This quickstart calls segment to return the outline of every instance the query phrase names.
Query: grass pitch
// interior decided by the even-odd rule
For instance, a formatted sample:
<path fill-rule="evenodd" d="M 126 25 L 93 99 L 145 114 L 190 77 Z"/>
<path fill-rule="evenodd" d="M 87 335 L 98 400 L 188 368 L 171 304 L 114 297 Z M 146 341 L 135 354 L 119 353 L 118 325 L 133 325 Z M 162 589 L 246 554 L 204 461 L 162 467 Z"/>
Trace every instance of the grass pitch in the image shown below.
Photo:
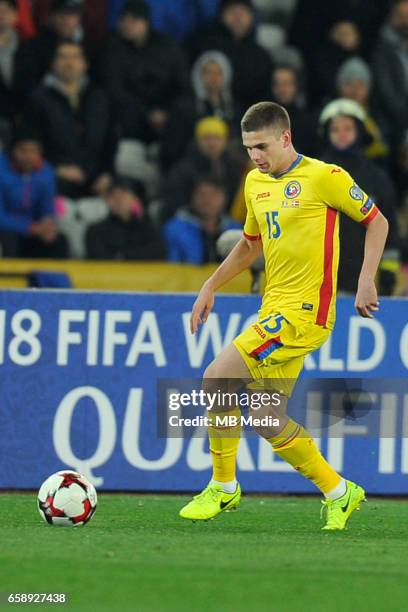
<path fill-rule="evenodd" d="M 189 496 L 154 496 L 108 495 L 101 493 L 96 515 L 87 526 L 80 528 L 57 528 L 43 524 L 36 508 L 35 494 L 0 494 L 0 592 L 68 592 L 71 603 L 62 607 L 54 605 L 46 608 L 84 611 L 189 612 L 252 612 L 339 611 L 399 612 L 407 608 L 408 588 L 408 502 L 372 499 L 354 514 L 346 532 L 327 533 L 320 530 L 318 498 L 244 498 L 238 512 L 223 513 L 213 521 L 195 524 L 178 518 L 178 510 Z M 9 606 L 21 609 L 27 606 Z M 45 609 L 41 604 L 34 608 Z"/>

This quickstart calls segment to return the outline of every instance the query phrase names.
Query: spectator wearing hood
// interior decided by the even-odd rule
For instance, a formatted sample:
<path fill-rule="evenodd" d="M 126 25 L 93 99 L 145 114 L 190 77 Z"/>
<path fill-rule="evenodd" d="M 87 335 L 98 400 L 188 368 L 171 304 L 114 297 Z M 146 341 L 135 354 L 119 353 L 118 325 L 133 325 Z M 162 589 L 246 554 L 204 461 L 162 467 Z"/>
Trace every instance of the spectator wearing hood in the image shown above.
<path fill-rule="evenodd" d="M 232 67 L 227 57 L 219 51 L 207 51 L 197 59 L 192 70 L 192 78 L 193 94 L 182 97 L 175 103 L 165 130 L 162 145 L 162 156 L 163 166 L 166 170 L 176 161 L 182 157 L 194 136 L 194 129 L 197 122 L 204 117 L 213 116 L 223 119 L 228 125 L 232 137 L 240 135 L 240 121 L 245 109 L 239 106 L 233 98 L 231 87 L 232 83 Z"/>
<path fill-rule="evenodd" d="M 381 162 L 386 160 L 389 150 L 387 139 L 390 135 L 388 126 L 384 116 L 381 113 L 374 105 L 371 97 L 372 85 L 372 74 L 369 66 L 363 59 L 356 57 L 348 60 L 341 66 L 336 76 L 337 89 L 338 93 L 341 98 L 348 98 L 360 104 L 366 110 L 365 128 L 371 138 L 371 142 L 364 150 L 365 155 L 369 158 Z"/>
<path fill-rule="evenodd" d="M 229 209 L 241 182 L 243 172 L 246 166 L 246 160 L 229 150 L 229 132 L 227 124 L 222 120 L 216 117 L 209 117 L 198 121 L 195 132 L 195 140 L 184 158 L 175 164 L 163 182 L 162 191 L 164 203 L 164 214 L 166 218 L 171 217 L 190 200 L 194 184 L 201 176 L 211 176 L 222 182 L 225 186 L 226 192 L 225 206 Z"/>
<path fill-rule="evenodd" d="M 167 247 L 167 260 L 173 262 L 201 265 L 207 263 L 216 262 L 221 260 L 217 253 L 216 244 L 219 237 L 223 232 L 232 229 L 239 229 L 243 227 L 225 215 L 227 195 L 225 185 L 212 177 L 200 177 L 193 186 L 190 199 L 186 200 L 187 205 L 177 213 L 175 217 L 165 224 L 163 234 Z"/>
<path fill-rule="evenodd" d="M 153 227 L 145 214 L 144 207 L 144 193 L 142 185 L 119 177 L 115 179 L 105 195 L 105 199 L 109 210 L 107 218 L 89 227 L 86 236 L 87 257 L 91 259 L 106 260 L 135 260 L 144 261 L 164 259 L 165 253 L 164 245 L 159 235 Z"/>
<path fill-rule="evenodd" d="M 230 60 L 233 70 L 233 91 L 238 103 L 245 108 L 263 99 L 267 99 L 269 92 L 269 83 L 272 66 L 270 56 L 255 40 L 256 28 L 255 10 L 250 0 L 221 0 L 218 22 L 193 35 L 188 44 L 192 58 L 195 59 L 205 51 L 215 49 L 223 52 Z"/>
<path fill-rule="evenodd" d="M 381 31 L 380 38 L 374 56 L 374 73 L 376 77 L 376 87 L 380 103 L 390 122 L 393 127 L 393 142 L 398 146 L 404 139 L 408 131 L 408 0 L 397 0 L 393 5 L 388 22 Z"/>
<path fill-rule="evenodd" d="M 102 81 L 111 94 L 116 103 L 121 121 L 122 137 L 142 140 L 147 143 L 160 139 L 168 117 L 169 110 L 175 101 L 187 88 L 188 75 L 186 63 L 182 50 L 168 37 L 156 31 L 151 27 L 149 5 L 143 0 L 129 0 L 123 8 L 117 29 L 103 51 L 100 63 L 100 74 Z"/>
<path fill-rule="evenodd" d="M 380 265 L 379 290 L 382 295 L 391 295 L 395 287 L 399 265 L 398 239 L 396 223 L 396 203 L 397 199 L 394 187 L 387 172 L 365 157 L 363 150 L 370 138 L 365 128 L 366 112 L 360 105 L 350 99 L 338 99 L 328 104 L 323 110 L 320 117 L 320 128 L 324 148 L 320 157 L 328 163 L 336 164 L 351 174 L 361 189 L 363 189 L 378 206 L 389 223 L 390 229 L 382 261 Z M 357 288 L 358 280 L 364 253 L 365 229 L 345 215 L 340 216 L 340 256 L 338 280 L 338 290 L 354 294 Z"/>
<path fill-rule="evenodd" d="M 108 182 L 114 152 L 111 113 L 111 105 L 105 92 L 93 85 L 87 73 L 87 63 L 80 43 L 65 42 L 58 45 L 51 72 L 47 75 L 42 86 L 35 91 L 29 102 L 26 117 L 27 123 L 35 126 L 40 132 L 45 148 L 46 157 L 55 166 L 58 180 L 58 194 L 73 198 L 82 197 L 94 191 L 100 192 Z"/>
<path fill-rule="evenodd" d="M 50 164 L 45 161 L 41 143 L 36 132 L 26 129 L 15 135 L 9 153 L 0 155 L 0 242 L 3 257 L 20 257 L 63 258 L 67 256 L 67 242 L 58 232 L 54 217 L 54 201 L 56 194 L 55 174 Z"/>
<path fill-rule="evenodd" d="M 82 23 L 83 9 L 83 0 L 52 0 L 48 25 L 41 30 L 38 35 L 25 43 L 21 50 L 21 58 L 23 65 L 24 73 L 25 91 L 29 93 L 40 84 L 45 75 L 49 72 L 58 46 L 60 42 L 70 41 L 82 44 L 88 53 L 88 44 L 85 37 Z"/>

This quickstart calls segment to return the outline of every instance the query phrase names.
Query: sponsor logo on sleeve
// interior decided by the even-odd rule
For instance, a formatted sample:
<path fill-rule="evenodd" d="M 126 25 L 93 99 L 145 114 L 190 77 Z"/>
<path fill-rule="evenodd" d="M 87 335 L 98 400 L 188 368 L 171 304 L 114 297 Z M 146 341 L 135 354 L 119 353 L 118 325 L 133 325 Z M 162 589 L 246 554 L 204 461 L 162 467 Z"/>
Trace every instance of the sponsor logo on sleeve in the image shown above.
<path fill-rule="evenodd" d="M 374 206 L 374 202 L 369 198 L 367 201 L 360 210 L 360 211 L 363 215 L 367 215 L 373 207 Z"/>

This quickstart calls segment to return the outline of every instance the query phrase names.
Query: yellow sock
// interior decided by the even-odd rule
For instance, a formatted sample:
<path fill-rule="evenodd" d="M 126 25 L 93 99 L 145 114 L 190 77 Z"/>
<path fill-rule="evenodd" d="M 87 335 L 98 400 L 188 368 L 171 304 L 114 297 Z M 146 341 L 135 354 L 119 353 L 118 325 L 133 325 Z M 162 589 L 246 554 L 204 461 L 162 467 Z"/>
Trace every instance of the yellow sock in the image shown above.
<path fill-rule="evenodd" d="M 211 424 L 208 429 L 210 444 L 210 449 L 213 465 L 213 480 L 220 482 L 229 482 L 235 480 L 236 476 L 236 460 L 241 432 L 240 423 L 234 427 L 224 427 Z M 235 417 L 240 418 L 241 412 L 239 408 L 235 408 L 234 410 L 223 413 L 217 413 L 216 417 Z M 214 414 L 212 419 L 215 424 Z"/>
<path fill-rule="evenodd" d="M 320 491 L 325 495 L 337 487 L 341 480 L 341 476 L 332 468 L 324 458 L 313 440 L 303 427 L 291 420 L 290 419 L 282 432 L 276 437 L 269 440 L 276 454 L 291 465 L 304 476 L 313 482 Z"/>

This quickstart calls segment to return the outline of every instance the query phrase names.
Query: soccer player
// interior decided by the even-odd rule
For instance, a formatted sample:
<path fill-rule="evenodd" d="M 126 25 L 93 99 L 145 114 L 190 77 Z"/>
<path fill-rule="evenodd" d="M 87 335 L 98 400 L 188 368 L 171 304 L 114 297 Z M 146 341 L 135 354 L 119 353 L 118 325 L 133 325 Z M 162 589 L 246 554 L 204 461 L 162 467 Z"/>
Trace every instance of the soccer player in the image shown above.
<path fill-rule="evenodd" d="M 339 256 L 339 213 L 344 213 L 366 226 L 365 253 L 358 284 L 355 306 L 361 317 L 371 318 L 380 309 L 374 280 L 383 251 L 388 231 L 388 223 L 374 203 L 343 168 L 297 154 L 292 143 L 290 119 L 285 108 L 271 102 L 260 102 L 247 110 L 241 122 L 243 143 L 256 168 L 248 173 L 245 187 L 247 214 L 243 237 L 216 271 L 204 284 L 194 304 L 191 316 L 191 333 L 196 333 L 199 325 L 206 321 L 214 305 L 214 295 L 218 289 L 252 264 L 263 251 L 265 259 L 266 284 L 258 322 L 249 327 L 218 355 L 205 371 L 203 385 L 205 389 L 219 389 L 221 380 L 250 380 L 249 389 L 269 389 L 280 393 L 279 407 L 270 404 L 267 414 L 277 417 L 279 425 L 258 427 L 256 432 L 269 441 L 275 453 L 316 485 L 322 493 L 326 519 L 324 530 L 343 530 L 353 512 L 366 497 L 363 488 L 339 475 L 327 462 L 306 430 L 286 415 L 286 405 L 294 384 L 302 369 L 305 356 L 320 347 L 329 337 L 335 321 L 336 280 Z M 241 490 L 236 478 L 236 458 L 240 436 L 239 425 L 230 428 L 214 426 L 213 413 L 209 428 L 210 450 L 213 462 L 213 477 L 207 487 L 180 511 L 180 517 L 195 520 L 209 520 L 224 510 L 233 509 L 240 503 Z M 239 406 L 232 409 L 218 406 L 218 414 L 240 414 Z"/>

